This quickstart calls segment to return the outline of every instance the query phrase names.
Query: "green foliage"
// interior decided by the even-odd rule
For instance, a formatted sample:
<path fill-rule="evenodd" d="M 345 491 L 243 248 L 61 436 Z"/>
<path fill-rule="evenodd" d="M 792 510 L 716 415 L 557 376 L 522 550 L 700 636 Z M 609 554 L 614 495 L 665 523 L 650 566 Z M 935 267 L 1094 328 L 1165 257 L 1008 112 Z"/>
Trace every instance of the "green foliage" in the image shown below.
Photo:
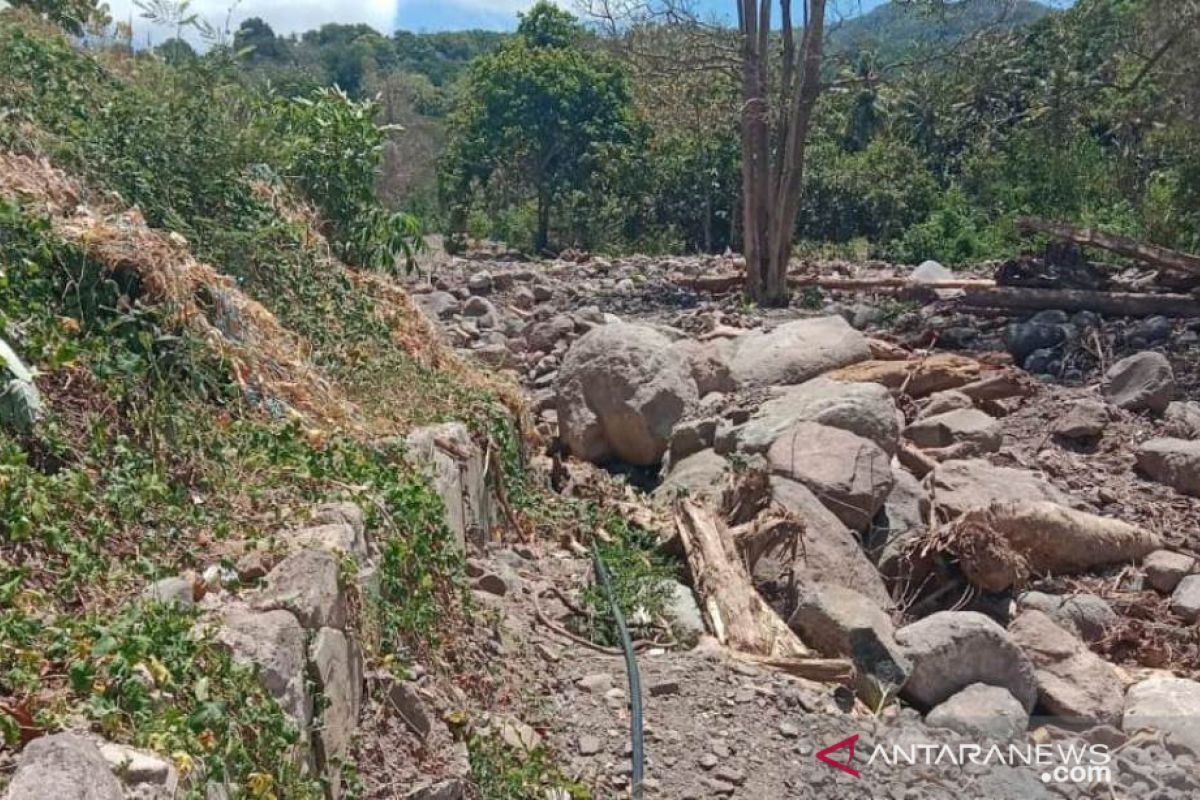
<path fill-rule="evenodd" d="M 631 628 L 636 628 L 638 619 L 653 621 L 665 618 L 666 607 L 671 595 L 670 581 L 676 578 L 676 567 L 658 552 L 658 541 L 655 535 L 613 515 L 603 519 L 597 509 L 591 509 L 596 521 L 590 529 L 606 531 L 608 538 L 599 540 L 599 552 L 611 574 L 613 592 L 617 603 Z M 584 592 L 583 600 L 591 614 L 579 623 L 579 632 L 598 644 L 618 647 L 619 641 L 615 618 L 607 596 L 599 583 L 592 583 Z"/>
<path fill-rule="evenodd" d="M 26 8 L 44 17 L 70 33 L 78 36 L 83 34 L 86 26 L 90 23 L 105 25 L 109 19 L 107 3 L 100 3 L 95 0 L 8 0 L 8 4 L 15 8 Z"/>
<path fill-rule="evenodd" d="M 450 136 L 443 164 L 441 183 L 444 198 L 455 210 L 460 227 L 476 191 L 487 191 L 501 207 L 532 200 L 538 209 L 533 246 L 542 250 L 548 242 L 551 213 L 571 191 L 582 189 L 608 154 L 633 142 L 638 128 L 629 104 L 629 91 L 623 71 L 603 53 L 584 46 L 584 32 L 570 15 L 542 2 L 524 16 L 515 38 L 494 51 L 473 61 L 458 103 L 450 119 Z"/>
<path fill-rule="evenodd" d="M 476 737 L 469 740 L 469 758 L 473 777 L 482 800 L 541 800 L 547 796 L 566 797 L 572 800 L 587 800 L 591 795 L 585 786 L 570 781 L 554 766 L 549 753 L 541 746 L 528 753 L 518 752 L 507 746 L 497 737 Z"/>
<path fill-rule="evenodd" d="M 410 261 L 419 240 L 420 229 L 416 219 L 404 213 L 387 213 L 376 200 L 374 186 L 383 148 L 385 132 L 373 122 L 378 107 L 372 102 L 355 102 L 339 89 L 319 89 L 313 98 L 297 98 L 286 103 L 284 129 L 289 148 L 287 174 L 294 175 L 301 189 L 321 208 L 338 256 L 353 265 L 392 270 L 399 255 Z"/>

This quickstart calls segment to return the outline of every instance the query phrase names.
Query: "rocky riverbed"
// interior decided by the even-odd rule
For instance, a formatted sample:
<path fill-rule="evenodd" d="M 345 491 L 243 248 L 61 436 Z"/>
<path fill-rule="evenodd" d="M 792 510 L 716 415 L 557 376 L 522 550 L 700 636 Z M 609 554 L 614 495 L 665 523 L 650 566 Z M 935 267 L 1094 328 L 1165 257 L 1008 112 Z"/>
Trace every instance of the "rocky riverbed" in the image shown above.
<path fill-rule="evenodd" d="M 805 288 L 790 309 L 755 310 L 733 292 L 737 266 L 730 258 L 633 258 L 530 263 L 454 259 L 413 282 L 414 298 L 461 351 L 524 384 L 547 450 L 541 463 L 564 491 L 587 480 L 591 463 L 639 480 L 635 504 L 670 527 L 665 509 L 680 495 L 717 499 L 736 473 L 764 474 L 761 514 L 786 514 L 803 522 L 793 542 L 756 556 L 751 565 L 756 587 L 808 646 L 855 663 L 857 694 L 733 661 L 707 636 L 697 649 L 646 652 L 649 793 L 667 797 L 1064 797 L 1183 798 L 1200 793 L 1200 533 L 1200 407 L 1186 399 L 1194 380 L 1193 320 L 1109 320 L 1048 311 L 1021 317 L 968 313 L 942 288 L 923 302 Z M 544 586 L 580 587 L 589 565 L 576 554 L 550 549 L 484 556 L 484 568 L 504 573 L 505 592 L 490 599 L 506 621 L 506 672 L 547 705 L 537 728 L 600 795 L 628 792 L 627 714 L 620 661 L 554 635 L 530 608 Z M 1105 753 L 1112 783 L 1084 771 L 1079 781 L 1047 778 L 1045 765 L 981 763 L 886 764 L 874 746 L 986 742 L 1050 747 L 1069 742 Z M 856 734 L 858 777 L 817 760 L 815 752 Z"/>

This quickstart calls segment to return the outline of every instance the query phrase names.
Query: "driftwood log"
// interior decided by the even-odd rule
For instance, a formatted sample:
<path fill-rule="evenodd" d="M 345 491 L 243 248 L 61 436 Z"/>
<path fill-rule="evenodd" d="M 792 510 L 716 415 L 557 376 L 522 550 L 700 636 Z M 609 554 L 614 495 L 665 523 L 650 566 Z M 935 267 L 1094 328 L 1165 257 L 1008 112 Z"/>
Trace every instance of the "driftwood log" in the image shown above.
<path fill-rule="evenodd" d="M 1018 221 L 1019 228 L 1026 233 L 1038 233 L 1073 242 L 1080 245 L 1097 247 L 1144 263 L 1157 268 L 1175 270 L 1200 275 L 1200 256 L 1189 254 L 1142 242 L 1126 237 L 1108 233 L 1087 227 L 1028 217 Z"/>
<path fill-rule="evenodd" d="M 1102 291 L 1042 289 L 1023 287 L 966 288 L 958 302 L 966 306 L 1012 310 L 1028 310 L 1059 309 L 1070 312 L 1086 311 L 1115 316 L 1145 316 L 1158 315 L 1180 317 L 1200 317 L 1200 301 L 1191 295 L 1171 294 L 1106 292 Z"/>
<path fill-rule="evenodd" d="M 716 512 L 697 501 L 684 498 L 675 505 L 675 523 L 685 551 L 704 616 L 715 638 L 743 658 L 811 680 L 841 682 L 849 680 L 854 670 L 848 660 L 818 658 L 799 638 L 757 592 L 732 535 Z"/>
<path fill-rule="evenodd" d="M 851 291 L 868 291 L 883 292 L 890 291 L 959 289 L 996 287 L 995 281 L 990 279 L 955 279 L 935 281 L 915 281 L 910 278 L 898 276 L 890 276 L 871 278 L 848 278 L 809 276 L 796 276 L 789 278 L 789 284 L 794 287 L 802 287 L 813 286 L 824 289 Z"/>

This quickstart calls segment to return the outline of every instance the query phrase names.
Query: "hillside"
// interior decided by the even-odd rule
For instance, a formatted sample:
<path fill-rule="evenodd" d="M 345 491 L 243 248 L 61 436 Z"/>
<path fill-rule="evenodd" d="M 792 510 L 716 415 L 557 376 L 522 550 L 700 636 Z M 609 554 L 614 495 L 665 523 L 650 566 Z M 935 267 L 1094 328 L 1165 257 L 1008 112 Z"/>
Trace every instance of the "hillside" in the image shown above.
<path fill-rule="evenodd" d="M 1010 30 L 1027 26 L 1053 12 L 1049 7 L 1033 0 L 967 0 L 948 4 L 936 11 L 923 10 L 919 5 L 890 2 L 879 6 L 863 15 L 843 20 L 830 34 L 830 51 L 850 55 L 867 50 L 875 51 L 886 61 L 893 60 L 919 47 L 950 44 L 961 41 L 982 30 Z"/>

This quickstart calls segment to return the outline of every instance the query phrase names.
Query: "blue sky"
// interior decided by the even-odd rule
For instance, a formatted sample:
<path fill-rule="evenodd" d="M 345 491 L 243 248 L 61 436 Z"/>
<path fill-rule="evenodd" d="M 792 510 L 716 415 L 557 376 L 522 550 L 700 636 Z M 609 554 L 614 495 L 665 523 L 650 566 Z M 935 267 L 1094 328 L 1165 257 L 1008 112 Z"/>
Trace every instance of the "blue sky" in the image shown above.
<path fill-rule="evenodd" d="M 192 0 L 191 9 L 215 24 L 223 23 L 228 16 L 233 29 L 245 18 L 256 16 L 264 18 L 278 33 L 298 33 L 328 22 L 366 23 L 387 34 L 399 28 L 421 31 L 450 30 L 477 28 L 507 30 L 515 26 L 517 13 L 531 6 L 535 0 L 337 0 L 205 0 Z M 154 30 L 147 22 L 139 18 L 140 12 L 133 0 L 108 0 L 115 19 L 122 21 L 133 19 L 137 39 L 160 41 L 170 35 L 169 31 Z M 850 16 L 865 12 L 887 0 L 830 0 L 831 14 Z M 696 0 L 703 11 L 733 18 L 734 0 Z M 1058 5 L 1068 4 L 1073 0 L 1056 0 Z"/>

